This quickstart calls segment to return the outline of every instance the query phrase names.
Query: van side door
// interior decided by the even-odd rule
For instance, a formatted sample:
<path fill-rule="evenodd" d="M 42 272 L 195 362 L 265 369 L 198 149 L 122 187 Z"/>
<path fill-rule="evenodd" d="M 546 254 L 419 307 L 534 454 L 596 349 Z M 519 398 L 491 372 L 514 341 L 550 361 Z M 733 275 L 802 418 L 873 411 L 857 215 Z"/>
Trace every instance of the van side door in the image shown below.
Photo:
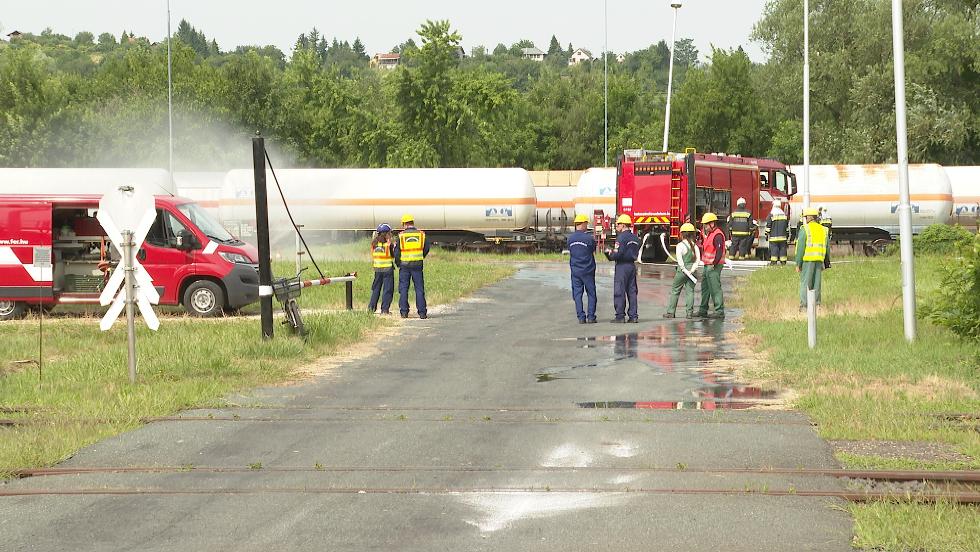
<path fill-rule="evenodd" d="M 161 298 L 161 304 L 172 305 L 180 304 L 179 287 L 184 278 L 194 273 L 193 252 L 180 249 L 177 237 L 188 228 L 183 222 L 167 209 L 158 208 L 155 221 L 137 255 L 139 261 L 149 273 Z"/>

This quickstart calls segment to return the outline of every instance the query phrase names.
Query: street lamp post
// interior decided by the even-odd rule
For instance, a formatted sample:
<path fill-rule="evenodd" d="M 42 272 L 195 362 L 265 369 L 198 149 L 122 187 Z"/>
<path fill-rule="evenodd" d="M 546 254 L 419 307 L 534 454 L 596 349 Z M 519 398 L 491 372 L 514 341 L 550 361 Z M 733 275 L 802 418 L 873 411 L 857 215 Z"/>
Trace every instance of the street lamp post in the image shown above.
<path fill-rule="evenodd" d="M 173 190 L 174 184 L 173 138 L 173 119 L 172 96 L 172 65 L 171 42 L 171 19 L 170 0 L 167 0 L 167 52 L 168 74 L 168 105 L 169 155 L 169 174 L 171 187 Z"/>
<path fill-rule="evenodd" d="M 809 71 L 809 0 L 804 0 L 803 15 L 804 41 L 803 80 L 803 160 L 804 167 L 803 182 L 803 209 L 810 208 L 810 99 L 809 86 L 810 82 Z"/>
<path fill-rule="evenodd" d="M 604 0 L 604 46 L 603 50 L 604 64 L 604 167 L 608 167 L 608 0 Z"/>
<path fill-rule="evenodd" d="M 908 166 L 905 85 L 904 62 L 903 13 L 901 0 L 892 0 L 892 18 L 896 115 L 896 129 L 898 164 L 899 194 L 899 205 L 898 210 L 900 229 L 900 250 L 902 275 L 904 330 L 906 340 L 911 343 L 916 338 L 914 262 L 912 242 L 912 231 Z"/>
<path fill-rule="evenodd" d="M 674 11 L 672 37 L 670 51 L 670 55 L 668 81 L 668 86 L 665 118 L 662 151 L 666 152 L 668 147 L 668 139 L 670 119 L 672 84 L 672 78 L 674 55 L 676 47 L 676 29 L 677 15 L 679 8 L 683 5 L 680 3 L 671 3 L 670 5 Z"/>

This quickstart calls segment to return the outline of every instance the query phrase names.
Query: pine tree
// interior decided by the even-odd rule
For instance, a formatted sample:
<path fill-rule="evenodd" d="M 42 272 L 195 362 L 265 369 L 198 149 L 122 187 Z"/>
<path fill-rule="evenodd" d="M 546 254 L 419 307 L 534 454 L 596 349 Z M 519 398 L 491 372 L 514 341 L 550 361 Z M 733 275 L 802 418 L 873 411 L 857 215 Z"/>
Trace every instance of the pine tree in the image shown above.
<path fill-rule="evenodd" d="M 547 54 L 550 57 L 554 57 L 560 55 L 564 53 L 555 35 L 552 35 Z"/>

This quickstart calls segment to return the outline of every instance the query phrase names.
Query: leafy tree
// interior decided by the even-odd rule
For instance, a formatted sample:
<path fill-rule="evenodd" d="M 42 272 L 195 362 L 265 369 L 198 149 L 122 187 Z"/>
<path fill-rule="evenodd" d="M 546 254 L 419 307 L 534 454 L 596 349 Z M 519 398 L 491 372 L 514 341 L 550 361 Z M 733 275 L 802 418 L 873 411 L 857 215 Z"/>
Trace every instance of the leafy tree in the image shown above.
<path fill-rule="evenodd" d="M 504 56 L 509 54 L 509 50 L 506 45 L 502 43 L 498 43 L 498 45 L 494 48 L 493 52 L 492 52 L 494 56 Z"/>
<path fill-rule="evenodd" d="M 94 40 L 94 36 L 91 32 L 83 31 L 76 34 L 74 41 L 75 45 L 80 46 L 89 46 L 93 45 Z"/>
<path fill-rule="evenodd" d="M 106 32 L 99 35 L 98 40 L 98 49 L 103 52 L 107 52 L 112 50 L 117 44 L 115 37 L 111 34 Z"/>

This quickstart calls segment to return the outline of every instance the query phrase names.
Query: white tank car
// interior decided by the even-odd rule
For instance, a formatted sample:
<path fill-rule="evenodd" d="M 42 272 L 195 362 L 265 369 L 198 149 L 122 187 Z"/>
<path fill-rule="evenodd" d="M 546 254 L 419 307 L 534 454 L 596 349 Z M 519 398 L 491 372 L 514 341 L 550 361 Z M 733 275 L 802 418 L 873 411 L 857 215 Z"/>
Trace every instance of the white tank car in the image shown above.
<path fill-rule="evenodd" d="M 967 166 L 949 167 L 944 167 L 950 181 L 953 197 L 953 221 L 965 224 L 975 225 L 980 214 L 980 166 Z"/>
<path fill-rule="evenodd" d="M 899 234 L 899 223 L 897 209 L 899 202 L 899 189 L 897 165 L 810 165 L 811 206 L 827 208 L 833 221 L 834 236 L 843 240 L 849 235 L 856 240 L 893 236 Z M 913 232 L 917 233 L 929 225 L 950 223 L 953 199 L 949 178 L 941 166 L 936 164 L 909 165 L 909 182 Z M 790 168 L 796 174 L 800 188 L 791 203 L 794 214 L 802 212 L 804 170 L 801 165 Z"/>
<path fill-rule="evenodd" d="M 528 172 L 520 168 L 434 169 L 285 169 L 276 172 L 296 223 L 304 225 L 304 231 L 343 230 L 373 230 L 383 222 L 397 228 L 403 214 L 412 214 L 420 228 L 428 230 L 485 232 L 526 228 L 532 225 L 535 208 L 534 189 Z M 224 225 L 244 238 L 252 237 L 255 222 L 254 179 L 252 170 L 233 170 L 227 174 L 219 205 L 220 219 Z M 291 235 L 292 229 L 271 172 L 268 172 L 269 220 L 273 239 Z"/>
<path fill-rule="evenodd" d="M 167 170 L 157 169 L 99 168 L 0 168 L 0 194 L 92 194 L 101 195 L 122 185 L 145 186 L 151 189 L 154 195 L 176 195 Z"/>
<path fill-rule="evenodd" d="M 536 218 L 534 225 L 538 230 L 557 229 L 563 226 L 570 226 L 575 216 L 575 200 L 577 188 L 570 186 L 559 187 L 543 186 L 535 186 L 536 206 Z"/>
<path fill-rule="evenodd" d="M 590 168 L 583 173 L 577 184 L 575 202 L 575 212 L 579 214 L 586 214 L 591 222 L 594 218 L 594 212 L 601 209 L 606 216 L 615 217 L 616 203 L 616 168 Z"/>

